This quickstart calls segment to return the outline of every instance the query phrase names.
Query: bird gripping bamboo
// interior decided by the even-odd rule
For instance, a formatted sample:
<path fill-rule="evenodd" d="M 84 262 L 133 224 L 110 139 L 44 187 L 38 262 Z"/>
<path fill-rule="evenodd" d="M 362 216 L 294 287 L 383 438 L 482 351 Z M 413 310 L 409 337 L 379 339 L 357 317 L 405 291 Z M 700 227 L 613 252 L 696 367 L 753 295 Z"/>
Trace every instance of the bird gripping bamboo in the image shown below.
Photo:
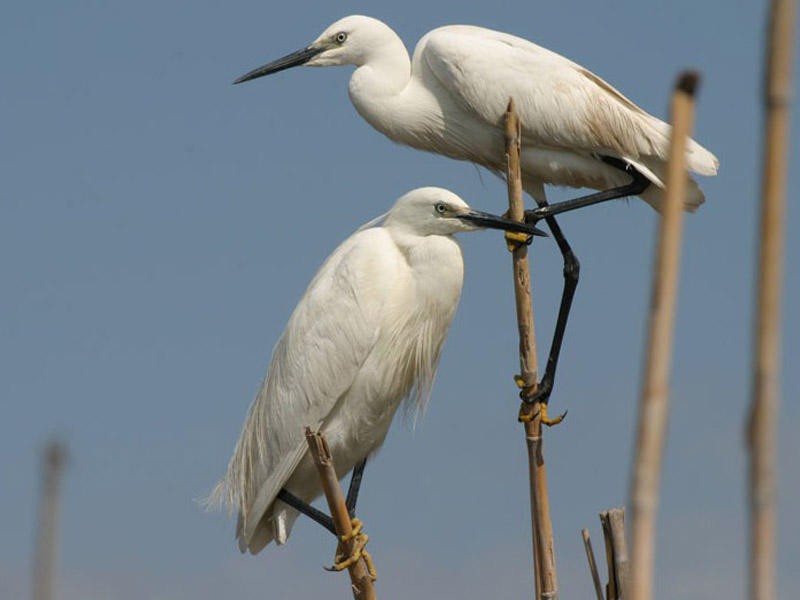
<path fill-rule="evenodd" d="M 524 426 L 529 463 L 534 565 L 537 598 L 555 600 L 558 596 L 558 590 L 552 529 L 550 518 L 545 465 L 542 450 L 542 420 L 544 403 L 536 402 L 523 405 L 519 414 Z M 538 379 L 538 374 L 529 263 L 527 245 L 509 242 L 509 248 L 512 253 L 517 320 L 519 335 L 520 366 L 521 370 L 516 382 L 525 389 L 535 389 Z M 515 112 L 513 99 L 510 99 L 505 117 L 505 134 L 507 165 L 507 176 L 510 219 L 522 221 L 524 217 L 520 160 L 520 122 Z"/>
<path fill-rule="evenodd" d="M 352 556 L 356 552 L 360 553 L 360 557 L 347 567 L 350 575 L 354 600 L 377 600 L 373 583 L 375 579 L 374 569 L 371 565 L 371 559 L 363 548 L 363 543 L 357 548 L 359 535 L 366 537 L 354 529 L 336 473 L 333 466 L 333 460 L 326 441 L 321 432 L 315 432 L 306 427 L 306 440 L 312 457 L 318 472 L 331 513 L 336 531 L 340 541 L 341 555 Z"/>

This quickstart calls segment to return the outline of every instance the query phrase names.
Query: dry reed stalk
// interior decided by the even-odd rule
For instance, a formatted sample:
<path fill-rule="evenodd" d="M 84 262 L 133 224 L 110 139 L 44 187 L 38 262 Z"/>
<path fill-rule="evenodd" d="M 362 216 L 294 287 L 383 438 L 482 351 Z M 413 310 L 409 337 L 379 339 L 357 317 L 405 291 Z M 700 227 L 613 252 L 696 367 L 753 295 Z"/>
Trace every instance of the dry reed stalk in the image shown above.
<path fill-rule="evenodd" d="M 339 544 L 343 555 L 350 556 L 355 549 L 357 541 L 352 539 L 353 527 L 339 482 L 333 464 L 333 460 L 325 438 L 321 432 L 313 432 L 310 428 L 306 428 L 306 438 L 308 446 L 317 469 L 330 510 L 337 536 L 348 540 Z M 376 596 L 372 577 L 367 563 L 363 556 L 348 568 L 354 600 L 375 600 Z"/>
<path fill-rule="evenodd" d="M 65 446 L 60 442 L 53 440 L 46 445 L 43 453 L 42 488 L 39 517 L 38 536 L 34 566 L 33 583 L 33 600 L 52 600 L 54 596 L 54 578 L 57 554 L 57 539 L 60 508 L 60 483 L 62 471 L 66 462 L 67 454 Z"/>
<path fill-rule="evenodd" d="M 628 565 L 628 559 L 625 535 L 624 512 L 623 507 L 601 512 L 599 516 L 602 525 L 605 543 L 608 573 L 607 600 L 623 600 L 626 596 Z"/>
<path fill-rule="evenodd" d="M 752 398 L 749 419 L 749 500 L 750 519 L 749 594 L 752 600 L 771 600 L 776 598 L 775 576 L 776 564 L 776 472 L 779 365 L 780 361 L 780 302 L 782 283 L 787 152 L 790 110 L 793 34 L 795 8 L 793 0 L 772 0 L 769 14 L 764 96 L 765 110 L 765 127 L 762 172 L 762 193 L 757 303 L 755 325 L 755 352 L 753 362 Z"/>
<path fill-rule="evenodd" d="M 581 531 L 584 544 L 585 550 L 596 595 L 597 600 L 604 600 L 604 596 L 600 579 L 588 529 L 585 528 Z"/>
<path fill-rule="evenodd" d="M 682 214 L 687 182 L 685 150 L 693 119 L 694 94 L 699 78 L 695 72 L 683 72 L 678 79 L 671 100 L 672 130 L 663 207 L 659 230 L 659 239 L 653 274 L 648 341 L 640 397 L 636 444 L 631 486 L 632 529 L 631 538 L 632 544 L 630 594 L 631 600 L 649 600 L 652 596 L 655 526 L 662 458 L 668 413 L 668 390 L 679 266 Z"/>
<path fill-rule="evenodd" d="M 525 435 L 528 454 L 531 497 L 531 513 L 536 590 L 536 597 L 543 599 L 556 599 L 558 595 L 552 528 L 550 518 L 545 465 L 542 448 L 541 403 L 524 407 L 534 418 L 524 422 Z M 519 335 L 520 366 L 521 370 L 520 381 L 527 390 L 538 383 L 538 374 L 529 263 L 527 246 L 523 244 L 514 244 L 512 253 L 516 310 Z M 521 222 L 524 218 L 524 210 L 520 164 L 520 124 L 511 98 L 505 117 L 505 131 L 509 209 L 509 218 Z"/>

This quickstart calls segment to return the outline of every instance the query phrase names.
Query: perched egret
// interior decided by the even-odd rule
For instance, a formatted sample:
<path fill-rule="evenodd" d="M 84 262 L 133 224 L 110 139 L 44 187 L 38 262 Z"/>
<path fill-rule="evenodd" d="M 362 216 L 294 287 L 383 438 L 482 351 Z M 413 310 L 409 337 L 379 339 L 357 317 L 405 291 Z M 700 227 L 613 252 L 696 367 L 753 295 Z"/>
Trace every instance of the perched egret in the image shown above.
<path fill-rule="evenodd" d="M 321 428 L 327 439 L 340 477 L 356 467 L 347 506 L 353 512 L 365 458 L 380 447 L 402 399 L 423 403 L 430 393 L 441 349 L 460 297 L 463 278 L 462 253 L 452 234 L 486 227 L 533 235 L 545 235 L 534 227 L 473 210 L 455 194 L 440 188 L 427 187 L 414 190 L 402 196 L 378 224 L 364 226 L 339 246 L 320 268 L 294 311 L 274 350 L 266 378 L 249 412 L 227 472 L 211 496 L 239 512 L 236 534 L 241 548 L 255 554 L 271 541 L 286 542 L 299 510 L 331 529 L 329 518 L 306 505 L 323 492 L 304 437 L 304 427 Z"/>
<path fill-rule="evenodd" d="M 586 205 L 636 194 L 657 209 L 661 201 L 670 127 L 634 104 L 610 84 L 583 67 L 555 53 L 519 37 L 479 27 L 456 25 L 434 29 L 420 40 L 411 60 L 401 39 L 384 23 L 366 16 L 348 16 L 330 25 L 317 39 L 304 48 L 247 73 L 234 82 L 241 83 L 298 65 L 317 66 L 356 65 L 349 83 L 349 96 L 359 114 L 381 133 L 404 145 L 479 164 L 500 175 L 505 169 L 503 119 L 509 99 L 513 98 L 522 125 L 521 162 L 524 188 L 541 207 L 525 215 L 533 222 L 545 218 L 564 258 L 565 285 L 547 367 L 536 397 L 546 402 L 552 387 L 557 359 L 580 267 L 553 215 Z M 717 157 L 691 139 L 686 146 L 687 167 L 700 175 L 714 175 L 718 166 Z M 544 183 L 605 190 L 552 206 L 547 206 Z M 693 179 L 689 179 L 686 208 L 692 211 L 704 201 L 704 195 Z"/>

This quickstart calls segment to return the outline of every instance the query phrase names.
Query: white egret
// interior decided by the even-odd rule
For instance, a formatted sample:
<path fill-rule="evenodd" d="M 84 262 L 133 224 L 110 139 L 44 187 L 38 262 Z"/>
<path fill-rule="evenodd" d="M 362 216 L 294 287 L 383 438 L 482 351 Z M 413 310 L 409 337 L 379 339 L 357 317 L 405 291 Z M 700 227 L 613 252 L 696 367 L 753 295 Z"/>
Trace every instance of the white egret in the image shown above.
<path fill-rule="evenodd" d="M 304 437 L 304 427 L 321 428 L 327 439 L 340 477 L 357 466 L 347 501 L 352 515 L 365 459 L 382 444 L 401 399 L 423 403 L 430 393 L 442 346 L 459 300 L 464 275 L 461 249 L 452 234 L 487 227 L 534 235 L 545 235 L 531 226 L 473 210 L 456 195 L 441 188 L 418 188 L 401 197 L 378 225 L 367 224 L 342 243 L 323 264 L 295 309 L 274 351 L 264 383 L 251 407 L 226 474 L 211 496 L 239 512 L 236 534 L 242 551 L 258 552 L 274 538 L 280 545 L 287 540 L 299 509 L 331 530 L 330 518 L 306 505 L 323 492 Z"/>
<path fill-rule="evenodd" d="M 349 96 L 359 114 L 379 131 L 396 142 L 457 159 L 471 161 L 501 175 L 505 167 L 503 119 L 509 99 L 513 97 L 522 125 L 521 158 L 524 189 L 539 203 L 540 209 L 528 212 L 527 218 L 534 222 L 545 217 L 564 258 L 565 285 L 550 354 L 537 397 L 546 402 L 552 386 L 557 358 L 578 276 L 579 264 L 552 215 L 599 202 L 637 194 L 656 209 L 661 201 L 670 126 L 640 108 L 598 76 L 566 58 L 519 37 L 479 27 L 458 25 L 440 27 L 426 34 L 417 45 L 411 60 L 401 39 L 387 25 L 373 18 L 355 15 L 336 21 L 307 47 L 251 71 L 234 82 L 241 83 L 298 65 L 315 66 L 356 65 L 349 83 Z M 719 164 L 714 155 L 691 139 L 686 146 L 687 167 L 700 175 L 714 175 Z M 547 207 L 544 183 L 604 191 Z M 693 179 L 689 180 L 686 208 L 692 211 L 704 201 L 704 195 Z"/>

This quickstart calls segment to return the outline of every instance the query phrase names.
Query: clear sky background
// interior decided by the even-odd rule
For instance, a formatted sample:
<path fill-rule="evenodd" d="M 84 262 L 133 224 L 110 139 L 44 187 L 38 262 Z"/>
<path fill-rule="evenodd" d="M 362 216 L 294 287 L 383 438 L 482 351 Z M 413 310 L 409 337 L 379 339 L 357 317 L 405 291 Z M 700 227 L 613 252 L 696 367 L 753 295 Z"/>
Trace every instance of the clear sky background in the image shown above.
<path fill-rule="evenodd" d="M 273 598 L 349 597 L 346 576 L 324 573 L 335 547 L 329 534 L 301 519 L 287 546 L 242 557 L 234 544 L 232 519 L 203 511 L 196 505 L 222 474 L 285 320 L 321 261 L 356 227 L 387 209 L 399 195 L 422 184 L 449 187 L 477 208 L 504 211 L 505 184 L 472 166 L 391 144 L 356 115 L 345 90 L 351 69 L 297 69 L 234 88 L 234 77 L 310 42 L 331 22 L 350 13 L 370 14 L 388 22 L 410 46 L 436 25 L 459 23 L 483 25 L 526 37 L 577 61 L 608 80 L 645 109 L 664 119 L 670 86 L 681 67 L 696 66 L 703 74 L 695 136 L 721 158 L 720 176 L 701 180 L 708 202 L 686 222 L 673 375 L 672 410 L 659 516 L 656 589 L 661 598 L 743 598 L 745 591 L 746 538 L 743 429 L 750 384 L 754 264 L 761 135 L 760 88 L 765 1 L 474 2 L 107 2 L 6 2 L 0 12 L 0 586 L 0 598 L 28 598 L 41 445 L 53 433 L 68 441 L 71 458 L 64 480 L 58 598 L 65 600 Z M 526 460 L 513 376 L 518 364 L 509 255 L 496 231 L 462 236 L 467 269 L 462 301 L 444 352 L 429 411 L 415 429 L 398 418 L 382 452 L 367 468 L 360 505 L 378 568 L 380 597 L 524 598 L 532 588 Z M 583 264 L 552 407 L 570 412 L 565 424 L 547 432 L 546 448 L 561 598 L 590 598 L 592 591 L 579 531 L 590 526 L 596 550 L 603 547 L 597 512 L 626 502 L 656 221 L 652 209 L 634 198 L 562 217 L 562 224 Z M 800 348 L 798 211 L 789 197 L 780 440 L 779 590 L 781 598 L 800 598 L 799 437 Z M 540 346 L 548 345 L 562 282 L 556 245 L 543 241 L 534 248 L 535 307 Z M 789 195 L 800 187 L 797 154 L 790 164 Z M 800 139 L 800 118 L 795 115 L 791 139 Z M 569 190 L 551 190 L 551 200 L 570 196 Z"/>

